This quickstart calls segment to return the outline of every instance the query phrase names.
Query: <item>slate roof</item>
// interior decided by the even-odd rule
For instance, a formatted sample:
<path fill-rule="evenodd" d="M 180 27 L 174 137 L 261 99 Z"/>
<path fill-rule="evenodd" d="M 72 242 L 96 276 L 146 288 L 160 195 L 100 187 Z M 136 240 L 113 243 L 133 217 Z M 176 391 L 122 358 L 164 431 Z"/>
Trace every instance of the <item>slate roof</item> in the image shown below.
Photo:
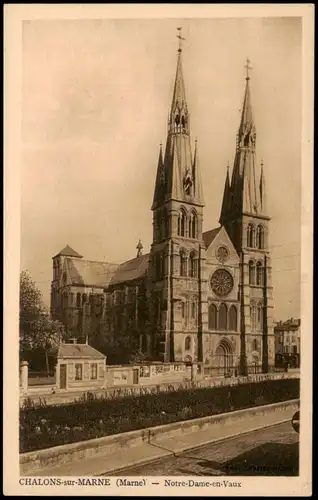
<path fill-rule="evenodd" d="M 130 281 L 141 278 L 147 274 L 149 257 L 149 254 L 146 254 L 130 260 L 121 264 L 118 268 L 111 280 L 110 284 L 116 284 L 122 282 Z"/>
<path fill-rule="evenodd" d="M 59 255 L 73 257 L 81 258 L 84 256 L 82 256 L 68 245 L 66 245 L 60 252 L 53 257 L 53 258 L 59 256 Z"/>
<path fill-rule="evenodd" d="M 85 344 L 68 344 L 60 344 L 58 351 L 58 358 L 76 358 L 105 359 L 106 356 L 90 346 Z"/>
<path fill-rule="evenodd" d="M 102 288 L 108 286 L 114 274 L 118 268 L 118 264 L 108 263 L 96 261 L 80 260 L 68 258 L 65 261 L 71 282 L 74 285 L 97 286 Z"/>
<path fill-rule="evenodd" d="M 215 238 L 220 231 L 222 227 L 220 227 L 204 232 L 202 236 L 205 244 L 206 248 L 208 248 Z"/>

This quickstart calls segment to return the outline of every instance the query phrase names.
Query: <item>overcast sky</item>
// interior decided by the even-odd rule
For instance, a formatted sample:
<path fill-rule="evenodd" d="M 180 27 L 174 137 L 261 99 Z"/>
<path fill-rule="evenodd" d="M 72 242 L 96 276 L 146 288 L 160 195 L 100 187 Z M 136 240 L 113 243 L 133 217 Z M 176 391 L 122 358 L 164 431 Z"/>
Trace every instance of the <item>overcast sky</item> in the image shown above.
<path fill-rule="evenodd" d="M 251 73 L 251 97 L 257 132 L 257 161 L 264 160 L 269 208 L 275 306 L 274 320 L 298 317 L 300 313 L 300 193 L 301 139 L 301 22 L 298 18 L 164 20 L 128 20 L 32 21 L 23 23 L 23 73 L 22 116 L 23 158 L 22 173 L 21 268 L 29 270 L 48 303 L 52 276 L 52 256 L 68 244 L 87 259 L 120 262 L 135 257 L 138 238 L 142 239 L 145 252 L 149 250 L 152 236 L 151 208 L 160 141 L 165 142 L 168 110 L 170 106 L 175 75 L 177 51 L 176 26 L 182 26 L 184 35 L 183 66 L 191 124 L 192 143 L 197 137 L 206 206 L 204 210 L 204 230 L 217 227 L 227 162 L 233 163 L 236 138 L 244 92 L 245 60 L 249 57 L 253 66 Z"/>

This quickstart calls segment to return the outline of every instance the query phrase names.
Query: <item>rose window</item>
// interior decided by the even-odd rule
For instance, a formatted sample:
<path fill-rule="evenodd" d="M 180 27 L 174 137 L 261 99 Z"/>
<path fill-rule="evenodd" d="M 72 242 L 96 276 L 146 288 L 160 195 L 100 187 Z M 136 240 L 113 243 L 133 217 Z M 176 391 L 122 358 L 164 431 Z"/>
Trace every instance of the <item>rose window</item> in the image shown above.
<path fill-rule="evenodd" d="M 226 262 L 229 258 L 229 252 L 228 248 L 224 246 L 220 246 L 217 250 L 216 253 L 217 259 L 222 263 Z"/>
<path fill-rule="evenodd" d="M 222 269 L 219 269 L 213 273 L 211 280 L 211 287 L 213 292 L 217 295 L 221 297 L 227 296 L 232 290 L 234 284 L 232 275 L 226 270 Z"/>

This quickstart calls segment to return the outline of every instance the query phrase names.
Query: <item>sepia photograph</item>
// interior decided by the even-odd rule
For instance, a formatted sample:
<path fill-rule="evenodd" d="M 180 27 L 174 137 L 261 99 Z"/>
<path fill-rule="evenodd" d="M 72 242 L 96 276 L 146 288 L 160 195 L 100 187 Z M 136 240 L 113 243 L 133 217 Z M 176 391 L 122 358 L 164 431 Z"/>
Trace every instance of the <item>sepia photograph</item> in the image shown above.
<path fill-rule="evenodd" d="M 45 5 L 37 16 L 20 19 L 19 60 L 19 140 L 13 147 L 18 163 L 9 168 L 18 171 L 17 214 L 16 311 L 14 322 L 17 334 L 9 340 L 17 360 L 16 415 L 18 485 L 25 494 L 65 494 L 126 495 L 183 495 L 243 495 L 250 488 L 262 495 L 261 480 L 287 480 L 302 497 L 311 495 L 310 434 L 310 396 L 303 396 L 304 369 L 310 389 L 312 314 L 311 306 L 312 188 L 306 198 L 304 180 L 312 183 L 312 141 L 305 158 L 303 147 L 312 130 L 304 117 L 304 94 L 311 96 L 311 84 L 303 78 L 308 64 L 304 49 L 305 22 L 301 14 L 248 14 L 208 15 L 174 14 L 138 16 L 138 9 L 131 15 L 84 15 L 86 4 L 76 13 L 45 16 Z M 301 445 L 307 446 L 307 460 L 301 461 Z M 313 17 L 312 5 L 307 4 L 309 18 Z M 305 416 L 300 427 L 300 407 Z M 6 116 L 14 112 L 7 106 Z"/>

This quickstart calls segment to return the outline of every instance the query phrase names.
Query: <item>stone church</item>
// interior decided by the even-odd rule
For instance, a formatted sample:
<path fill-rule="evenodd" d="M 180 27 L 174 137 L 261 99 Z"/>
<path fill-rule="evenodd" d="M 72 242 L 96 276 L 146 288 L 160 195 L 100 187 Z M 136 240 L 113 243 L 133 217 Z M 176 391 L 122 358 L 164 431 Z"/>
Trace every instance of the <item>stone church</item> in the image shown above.
<path fill-rule="evenodd" d="M 53 279 L 51 287 L 51 309 L 53 317 L 61 319 L 74 337 L 137 335 L 140 349 L 153 359 L 165 361 L 200 361 L 213 370 L 245 373 L 253 367 L 267 371 L 274 363 L 274 340 L 272 314 L 273 302 L 272 295 L 270 254 L 268 246 L 269 218 L 267 211 L 264 166 L 256 164 L 256 132 L 251 106 L 249 68 L 247 63 L 244 101 L 236 141 L 236 153 L 231 175 L 228 166 L 218 227 L 203 232 L 204 201 L 197 142 L 192 152 L 189 115 L 182 66 L 182 46 L 178 50 L 177 67 L 165 148 L 160 147 L 152 208 L 153 222 L 153 239 L 149 253 L 143 256 L 141 241 L 137 246 L 137 257 L 121 264 L 84 260 L 82 256 L 68 246 L 53 257 Z"/>

